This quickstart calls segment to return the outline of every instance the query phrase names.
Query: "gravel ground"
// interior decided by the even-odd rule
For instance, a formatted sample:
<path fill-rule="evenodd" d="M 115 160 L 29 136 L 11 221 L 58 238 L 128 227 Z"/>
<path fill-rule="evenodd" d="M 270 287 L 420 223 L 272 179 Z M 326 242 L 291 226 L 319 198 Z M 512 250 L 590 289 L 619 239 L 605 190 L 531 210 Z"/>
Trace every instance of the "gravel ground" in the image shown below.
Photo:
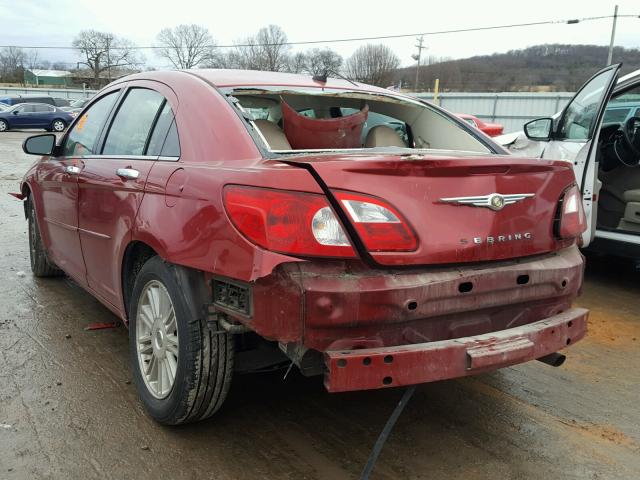
<path fill-rule="evenodd" d="M 21 203 L 9 196 L 32 161 L 19 148 L 27 132 L 0 133 L 0 266 L 5 273 L 0 277 L 0 479 L 241 479 L 357 479 L 382 426 L 403 392 L 397 389 L 332 395 L 325 392 L 320 378 L 304 378 L 293 373 L 283 380 L 281 374 L 236 376 L 227 404 L 214 418 L 202 423 L 175 428 L 160 427 L 145 415 L 135 393 L 128 360 L 126 328 L 85 332 L 87 323 L 116 319 L 108 310 L 67 278 L 37 280 L 30 273 L 26 229 Z M 535 362 L 476 377 L 419 386 L 381 454 L 373 479 L 615 479 L 628 480 L 640 477 L 640 274 L 625 262 L 609 258 L 589 259 L 584 293 L 578 304 L 591 309 L 588 338 L 568 350 L 566 365 L 556 369 Z"/>

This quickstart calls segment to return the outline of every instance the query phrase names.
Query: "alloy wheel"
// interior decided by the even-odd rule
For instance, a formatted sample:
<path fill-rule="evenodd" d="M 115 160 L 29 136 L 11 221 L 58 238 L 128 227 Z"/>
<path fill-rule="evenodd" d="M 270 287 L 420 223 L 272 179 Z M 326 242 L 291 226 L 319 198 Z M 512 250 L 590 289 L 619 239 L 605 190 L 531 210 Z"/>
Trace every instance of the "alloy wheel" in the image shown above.
<path fill-rule="evenodd" d="M 151 280 L 144 287 L 141 294 L 136 314 L 136 343 L 140 370 L 146 386 L 151 394 L 158 399 L 167 398 L 175 382 L 178 363 L 178 347 L 179 343 L 177 325 L 174 307 L 167 290 L 163 284 L 156 280 Z"/>
<path fill-rule="evenodd" d="M 53 123 L 53 129 L 58 132 L 60 132 L 64 130 L 65 126 L 64 122 L 58 120 Z"/>

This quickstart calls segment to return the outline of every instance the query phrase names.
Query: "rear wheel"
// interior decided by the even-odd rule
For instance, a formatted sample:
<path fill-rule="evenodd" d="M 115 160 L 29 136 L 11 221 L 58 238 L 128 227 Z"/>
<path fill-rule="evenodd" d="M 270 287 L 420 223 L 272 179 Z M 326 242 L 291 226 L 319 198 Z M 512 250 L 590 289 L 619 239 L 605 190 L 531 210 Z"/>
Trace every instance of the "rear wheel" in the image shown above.
<path fill-rule="evenodd" d="M 9 130 L 9 125 L 5 120 L 1 120 L 0 118 L 0 132 L 4 132 Z"/>
<path fill-rule="evenodd" d="M 26 200 L 28 203 L 28 224 L 29 238 L 30 260 L 32 272 L 37 277 L 46 277 L 59 276 L 64 273 L 50 261 L 44 248 L 37 221 L 34 203 L 30 197 Z"/>
<path fill-rule="evenodd" d="M 214 414 L 221 406 L 227 394 L 232 376 L 234 347 L 231 335 L 210 331 L 201 306 L 205 303 L 204 293 L 197 290 L 205 284 L 201 274 L 165 262 L 157 255 L 146 262 L 136 278 L 129 310 L 130 353 L 134 377 L 140 397 L 148 413 L 160 423 L 173 425 L 202 420 Z"/>
<path fill-rule="evenodd" d="M 61 132 L 66 128 L 66 124 L 63 120 L 59 119 L 57 119 L 52 122 L 52 130 L 56 132 Z"/>

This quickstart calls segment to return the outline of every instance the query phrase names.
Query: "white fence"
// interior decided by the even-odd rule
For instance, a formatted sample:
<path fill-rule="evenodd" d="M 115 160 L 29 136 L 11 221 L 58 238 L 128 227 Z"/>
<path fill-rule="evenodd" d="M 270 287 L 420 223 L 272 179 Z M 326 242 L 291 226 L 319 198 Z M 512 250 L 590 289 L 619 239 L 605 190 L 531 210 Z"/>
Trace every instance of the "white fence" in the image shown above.
<path fill-rule="evenodd" d="M 89 97 L 96 93 L 98 90 L 80 89 L 52 88 L 4 87 L 0 87 L 0 96 L 32 94 L 44 95 L 58 98 L 77 99 Z"/>
<path fill-rule="evenodd" d="M 500 123 L 505 126 L 504 133 L 521 130 L 524 123 L 539 117 L 550 116 L 559 111 L 567 104 L 574 94 L 566 92 L 550 93 L 516 93 L 507 92 L 503 93 L 443 93 L 439 95 L 439 105 L 451 112 L 471 114 L 485 121 Z M 433 100 L 433 93 L 420 93 L 415 96 L 429 101 Z"/>
<path fill-rule="evenodd" d="M 439 95 L 439 105 L 453 113 L 465 113 L 474 115 L 483 120 L 502 124 L 505 128 L 505 133 L 521 130 L 523 124 L 530 120 L 545 116 L 550 116 L 562 109 L 574 94 L 568 92 L 548 93 L 516 93 L 506 92 L 504 93 L 443 93 Z M 35 94 L 41 94 L 71 99 L 84 98 L 92 95 L 97 91 L 93 90 L 54 88 L 49 89 L 40 88 L 0 87 L 0 95 Z M 433 93 L 419 93 L 415 96 L 431 101 L 433 101 Z"/>

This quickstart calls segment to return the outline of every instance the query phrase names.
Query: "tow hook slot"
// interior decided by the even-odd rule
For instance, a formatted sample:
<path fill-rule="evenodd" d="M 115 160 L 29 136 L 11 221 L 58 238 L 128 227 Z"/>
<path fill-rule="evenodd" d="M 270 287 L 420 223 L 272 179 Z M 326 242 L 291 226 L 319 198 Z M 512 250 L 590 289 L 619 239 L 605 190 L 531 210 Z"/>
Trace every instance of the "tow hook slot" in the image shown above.
<path fill-rule="evenodd" d="M 566 361 L 566 356 L 562 354 L 556 352 L 539 358 L 537 360 L 548 365 L 555 367 L 559 367 Z"/>

